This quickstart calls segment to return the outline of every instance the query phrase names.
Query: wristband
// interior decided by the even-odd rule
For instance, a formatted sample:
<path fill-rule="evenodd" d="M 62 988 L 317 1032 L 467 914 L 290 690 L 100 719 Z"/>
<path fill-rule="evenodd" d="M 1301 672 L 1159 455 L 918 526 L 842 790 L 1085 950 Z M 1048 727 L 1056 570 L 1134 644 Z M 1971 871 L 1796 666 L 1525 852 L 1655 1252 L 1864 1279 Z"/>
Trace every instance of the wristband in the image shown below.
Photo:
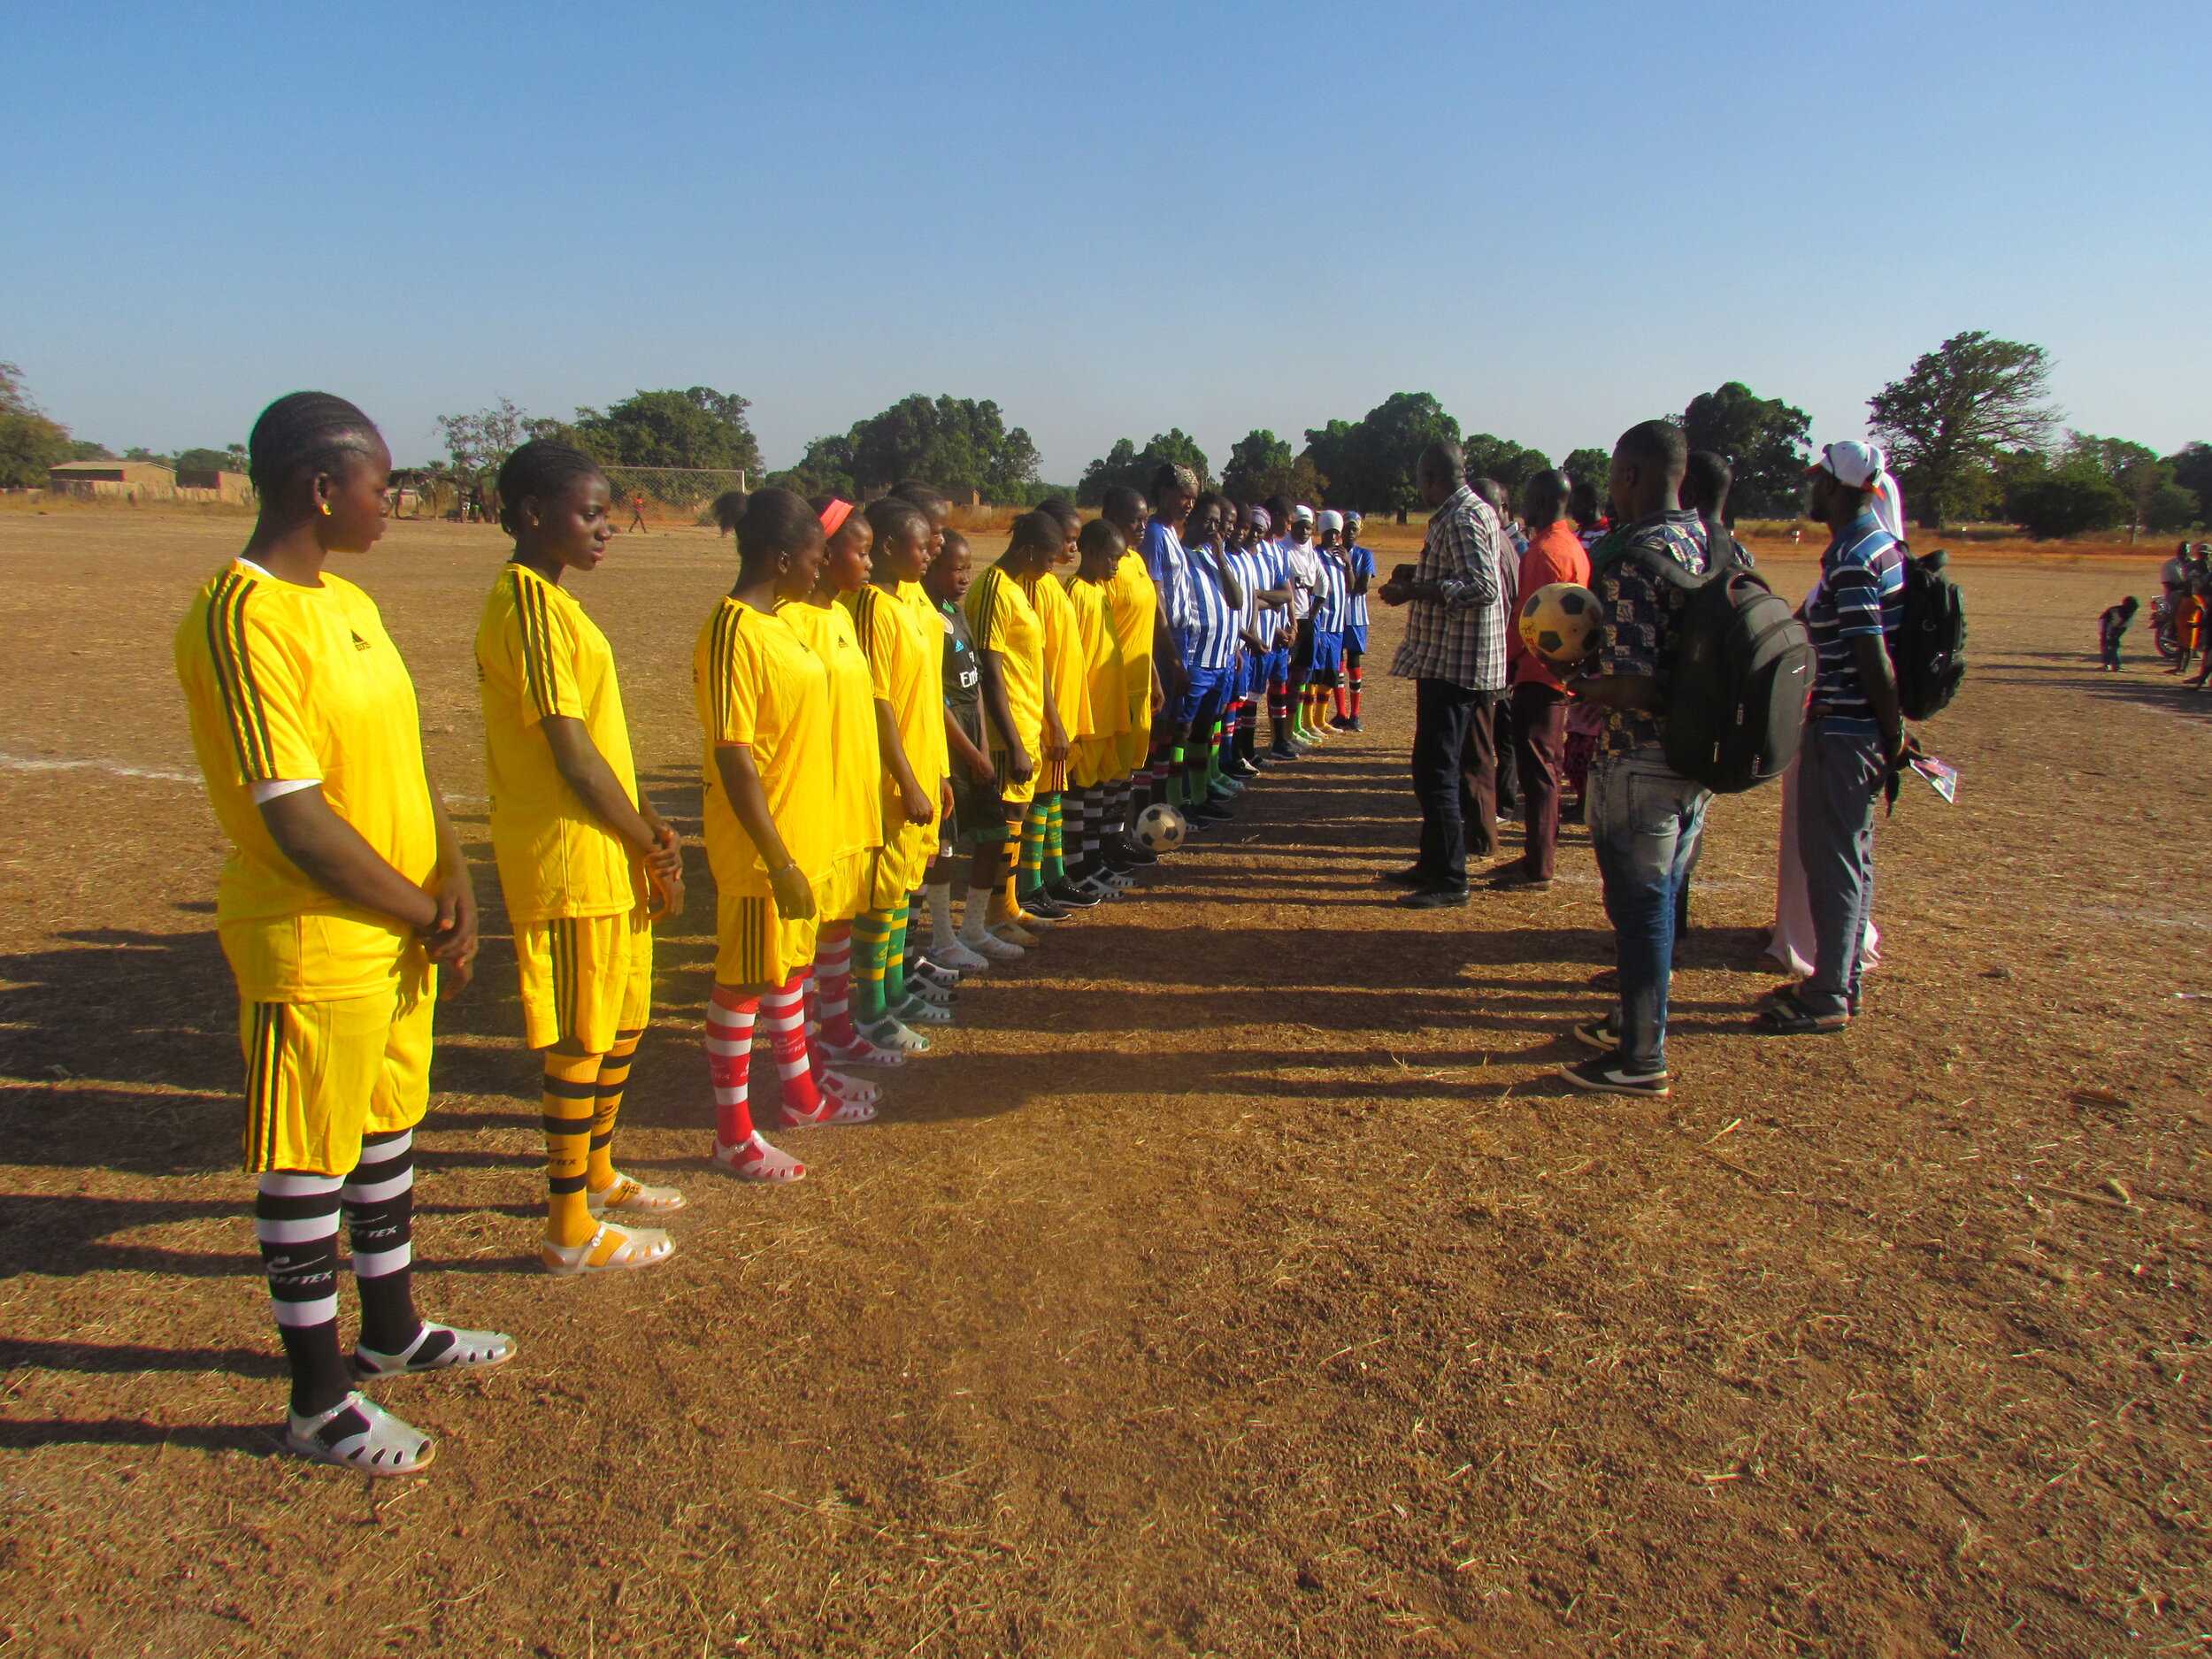
<path fill-rule="evenodd" d="M 795 859 L 792 859 L 785 864 L 769 872 L 769 879 L 772 880 L 783 874 L 799 868 Z"/>

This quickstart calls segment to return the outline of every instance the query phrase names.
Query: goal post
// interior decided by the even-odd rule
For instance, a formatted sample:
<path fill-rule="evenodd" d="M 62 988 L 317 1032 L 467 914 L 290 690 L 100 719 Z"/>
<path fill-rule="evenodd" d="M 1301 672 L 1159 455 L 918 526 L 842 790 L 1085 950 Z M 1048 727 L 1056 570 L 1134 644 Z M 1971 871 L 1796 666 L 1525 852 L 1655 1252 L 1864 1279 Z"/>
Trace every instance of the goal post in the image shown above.
<path fill-rule="evenodd" d="M 604 467 L 615 501 L 615 522 L 618 527 L 632 522 L 634 514 L 641 511 L 648 522 L 710 523 L 712 503 L 723 493 L 747 489 L 747 474 L 743 469 L 674 468 L 609 465 Z"/>

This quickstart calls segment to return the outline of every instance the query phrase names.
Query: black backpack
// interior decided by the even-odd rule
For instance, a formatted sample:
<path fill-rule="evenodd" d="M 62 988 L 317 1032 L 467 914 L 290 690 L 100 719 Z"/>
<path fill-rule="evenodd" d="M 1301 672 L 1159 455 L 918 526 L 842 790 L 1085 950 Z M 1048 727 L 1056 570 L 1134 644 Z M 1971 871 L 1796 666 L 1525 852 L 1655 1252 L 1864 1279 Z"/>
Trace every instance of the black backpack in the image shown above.
<path fill-rule="evenodd" d="M 1907 719 L 1926 720 L 1947 706 L 1965 678 L 1967 626 L 1961 591 L 1942 573 L 1948 560 L 1946 550 L 1937 549 L 1924 557 L 1905 556 L 1901 626 L 1891 645 L 1901 709 Z"/>
<path fill-rule="evenodd" d="M 1709 559 L 1705 574 L 1694 574 L 1662 553 L 1639 549 L 1631 555 L 1669 586 L 1686 591 L 1669 662 L 1670 683 L 1663 713 L 1665 757 L 1671 769 L 1718 794 L 1741 793 L 1782 776 L 1796 757 L 1815 678 L 1816 653 L 1806 629 L 1787 602 L 1774 593 L 1726 528 L 1708 521 Z"/>

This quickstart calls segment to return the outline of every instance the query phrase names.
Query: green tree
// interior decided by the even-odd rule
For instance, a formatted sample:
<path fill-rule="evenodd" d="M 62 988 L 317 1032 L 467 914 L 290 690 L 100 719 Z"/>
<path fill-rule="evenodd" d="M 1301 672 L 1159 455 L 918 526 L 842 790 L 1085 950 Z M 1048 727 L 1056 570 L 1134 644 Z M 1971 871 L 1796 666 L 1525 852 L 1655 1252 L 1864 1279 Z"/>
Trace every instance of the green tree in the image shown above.
<path fill-rule="evenodd" d="M 772 475 L 767 481 L 810 497 L 829 494 L 856 501 L 862 494 L 854 479 L 855 467 L 851 443 L 845 434 L 837 434 L 812 440 L 795 467 Z"/>
<path fill-rule="evenodd" d="M 1419 454 L 1432 442 L 1459 439 L 1459 425 L 1432 395 L 1401 393 L 1390 396 L 1356 423 L 1331 420 L 1324 428 L 1306 430 L 1307 453 L 1328 484 L 1326 505 L 1364 511 L 1407 511 L 1419 503 L 1414 473 Z"/>
<path fill-rule="evenodd" d="M 495 406 L 468 414 L 439 416 L 434 419 L 449 454 L 449 475 L 460 494 L 473 488 L 482 502 L 490 502 L 495 476 L 509 454 L 534 434 L 537 425 L 510 400 L 503 397 Z"/>
<path fill-rule="evenodd" d="M 180 471 L 241 471 L 230 449 L 218 450 L 203 447 L 184 449 L 176 457 L 175 465 Z"/>
<path fill-rule="evenodd" d="M 995 401 L 916 395 L 854 426 L 846 436 L 852 480 L 858 491 L 873 495 L 910 478 L 922 480 L 957 499 L 972 492 L 992 503 L 1020 503 L 1037 480 L 1039 457 L 1033 441 L 1023 427 L 1008 428 Z"/>
<path fill-rule="evenodd" d="M 2191 492 L 2199 503 L 2195 517 L 2199 522 L 2212 524 L 2212 446 L 2200 442 L 2191 443 L 2166 459 L 2174 484 Z"/>
<path fill-rule="evenodd" d="M 1552 466 L 1546 453 L 1486 433 L 1471 435 L 1463 441 L 1468 477 L 1489 477 L 1503 486 L 1510 500 L 1517 502 L 1528 478 Z"/>
<path fill-rule="evenodd" d="M 2055 470 L 2010 491 L 2008 508 L 2011 518 L 2037 539 L 2049 539 L 2112 528 L 2128 520 L 2132 505 L 2122 492 L 2092 467 L 2078 465 Z"/>
<path fill-rule="evenodd" d="M 1735 473 L 1729 503 L 1737 515 L 1752 518 L 1793 517 L 1801 509 L 1804 476 L 1809 463 L 1810 421 L 1805 411 L 1777 399 L 1762 398 L 1740 382 L 1731 381 L 1692 399 L 1680 421 L 1691 449 L 1717 451 L 1729 459 Z"/>
<path fill-rule="evenodd" d="M 2145 525 L 2147 503 L 2154 493 L 2172 482 L 2172 467 L 2147 445 L 2069 431 L 2063 453 L 2068 461 L 2079 463 L 2094 470 L 2129 500 L 2131 525 Z"/>
<path fill-rule="evenodd" d="M 1570 452 L 1559 468 L 1571 480 L 1587 483 L 1596 489 L 1602 500 L 1606 493 L 1610 473 L 1610 454 L 1607 450 L 1592 448 L 1581 448 Z"/>
<path fill-rule="evenodd" d="M 14 364 L 0 363 L 0 488 L 24 488 L 45 486 L 49 467 L 76 457 L 67 430 L 49 418 L 31 399 L 23 383 L 21 371 Z"/>
<path fill-rule="evenodd" d="M 1297 501 L 1318 503 L 1325 498 L 1329 481 L 1317 470 L 1310 452 L 1293 456 L 1289 444 L 1267 429 L 1255 429 L 1234 446 L 1222 472 L 1221 490 L 1233 500 L 1247 503 L 1261 503 L 1279 493 Z"/>
<path fill-rule="evenodd" d="M 1097 507 L 1110 487 L 1122 484 L 1148 494 L 1154 476 L 1161 465 L 1172 464 L 1189 467 L 1197 475 L 1202 489 L 1214 487 L 1206 456 L 1193 439 L 1176 427 L 1155 435 L 1141 451 L 1130 439 L 1119 439 L 1105 456 L 1094 460 L 1086 469 L 1078 486 L 1077 504 Z"/>
<path fill-rule="evenodd" d="M 2188 528 L 2200 518 L 2200 507 L 2197 497 L 2192 491 L 2170 481 L 2153 490 L 2143 503 L 2141 522 L 2147 529 L 2154 533 L 2169 533 Z"/>
<path fill-rule="evenodd" d="M 2040 449 L 2057 417 L 2048 400 L 2049 357 L 2041 346 L 1996 339 L 1981 330 L 1959 334 L 1916 360 L 1905 378 L 1886 386 L 1869 401 L 1874 434 L 1891 447 L 1893 462 L 1921 522 L 1937 529 L 1960 510 L 1976 464 L 1987 461 L 2000 449 Z"/>
<path fill-rule="evenodd" d="M 759 447 L 745 415 L 750 402 L 741 396 L 696 386 L 685 390 L 641 390 L 603 411 L 580 407 L 565 430 L 578 445 L 605 464 L 644 467 L 743 469 L 751 476 L 763 471 Z M 533 423 L 530 435 L 549 435 L 561 429 L 548 423 Z"/>

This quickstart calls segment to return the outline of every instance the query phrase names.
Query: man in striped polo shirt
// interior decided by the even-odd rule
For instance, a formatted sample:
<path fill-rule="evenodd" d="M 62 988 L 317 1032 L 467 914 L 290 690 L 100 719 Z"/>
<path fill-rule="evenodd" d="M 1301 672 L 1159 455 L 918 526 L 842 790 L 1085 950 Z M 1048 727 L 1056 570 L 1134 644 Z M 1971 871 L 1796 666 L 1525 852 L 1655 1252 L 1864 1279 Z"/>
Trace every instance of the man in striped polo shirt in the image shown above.
<path fill-rule="evenodd" d="M 1198 497 L 1191 511 L 1183 545 L 1185 565 L 1181 614 L 1175 618 L 1187 671 L 1185 689 L 1173 714 L 1180 735 L 1170 773 L 1184 780 L 1179 803 L 1193 827 L 1226 820 L 1233 791 L 1215 788 L 1209 757 L 1216 752 L 1217 726 L 1223 710 L 1242 604 L 1242 589 L 1227 562 L 1223 541 L 1226 500 L 1210 492 Z"/>
<path fill-rule="evenodd" d="M 1878 447 L 1848 441 L 1828 445 L 1812 470 L 1811 513 L 1829 525 L 1832 534 L 1804 616 L 1819 659 L 1798 767 L 1793 815 L 1814 926 L 1816 966 L 1808 979 L 1775 994 L 1763 1018 L 1768 1028 L 1784 1035 L 1840 1031 L 1858 1008 L 1864 938 L 1874 892 L 1873 843 L 1876 803 L 1903 749 L 1904 733 L 1890 646 L 1901 624 L 1906 558 L 1901 497 Z"/>

